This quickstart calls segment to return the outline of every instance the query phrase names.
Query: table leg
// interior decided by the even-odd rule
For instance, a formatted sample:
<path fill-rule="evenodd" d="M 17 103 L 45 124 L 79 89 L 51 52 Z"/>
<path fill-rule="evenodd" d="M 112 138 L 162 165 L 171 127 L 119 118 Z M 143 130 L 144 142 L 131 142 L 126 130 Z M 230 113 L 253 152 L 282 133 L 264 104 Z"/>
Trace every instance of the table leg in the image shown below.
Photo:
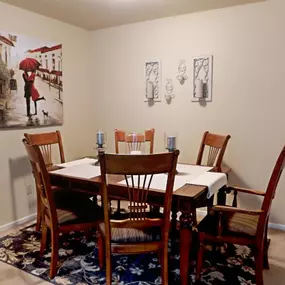
<path fill-rule="evenodd" d="M 181 285 L 188 285 L 189 269 L 189 258 L 192 240 L 192 217 L 190 213 L 183 213 L 183 211 L 180 217 L 180 271 Z"/>
<path fill-rule="evenodd" d="M 220 205 L 226 205 L 226 189 L 228 188 L 224 187 L 220 189 L 217 195 L 217 204 Z"/>

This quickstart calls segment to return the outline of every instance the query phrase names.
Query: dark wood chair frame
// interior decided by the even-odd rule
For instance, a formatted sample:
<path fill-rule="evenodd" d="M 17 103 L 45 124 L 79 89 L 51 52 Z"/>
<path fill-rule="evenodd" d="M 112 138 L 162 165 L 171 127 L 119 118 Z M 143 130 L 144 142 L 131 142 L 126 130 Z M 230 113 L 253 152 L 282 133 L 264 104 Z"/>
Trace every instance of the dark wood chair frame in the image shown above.
<path fill-rule="evenodd" d="M 52 188 L 48 171 L 42 154 L 38 145 L 29 145 L 26 139 L 23 139 L 23 143 L 25 147 L 29 157 L 34 175 L 37 187 L 38 195 L 41 201 L 42 209 L 42 234 L 40 252 L 42 256 L 46 248 L 47 242 L 48 228 L 51 233 L 51 244 L 52 252 L 51 256 L 50 273 L 50 278 L 52 278 L 56 275 L 57 269 L 58 259 L 59 241 L 59 237 L 60 233 L 68 233 L 72 231 L 86 231 L 92 228 L 97 228 L 99 221 L 92 222 L 88 222 L 76 223 L 60 225 L 58 221 L 57 211 L 53 197 Z"/>
<path fill-rule="evenodd" d="M 218 227 L 216 236 L 203 232 L 198 233 L 200 245 L 197 264 L 197 273 L 196 277 L 199 281 L 203 260 L 204 243 L 229 243 L 254 246 L 255 251 L 256 271 L 256 279 L 257 285 L 263 285 L 264 252 L 267 251 L 267 229 L 270 210 L 272 202 L 275 196 L 276 190 L 280 177 L 285 166 L 285 146 L 284 146 L 277 160 L 269 181 L 266 192 L 256 190 L 234 187 L 232 189 L 238 192 L 254 195 L 263 196 L 263 203 L 261 209 L 257 210 L 249 210 L 225 206 L 215 206 L 210 210 L 219 217 Z M 224 234 L 225 222 L 228 216 L 235 213 L 242 213 L 255 216 L 258 216 L 258 221 L 256 235 L 254 236 L 237 236 Z"/>
<path fill-rule="evenodd" d="M 170 215 L 175 174 L 179 150 L 169 153 L 150 155 L 116 155 L 100 153 L 101 177 L 101 193 L 103 201 L 105 231 L 100 233 L 98 241 L 100 268 L 106 263 L 106 284 L 111 285 L 112 281 L 111 262 L 111 253 L 131 254 L 135 254 L 151 252 L 158 252 L 160 258 L 161 264 L 162 284 L 168 285 L 168 243 L 170 223 Z M 110 220 L 109 200 L 107 178 L 109 174 L 114 175 L 121 175 L 126 179 L 129 196 L 129 219 L 119 220 Z M 152 175 L 160 173 L 167 173 L 168 177 L 164 201 L 164 207 L 163 218 L 147 218 L 147 212 L 148 206 L 146 202 L 151 183 Z M 115 243 L 111 242 L 111 228 L 115 227 L 124 228 L 145 229 L 155 227 L 159 227 L 161 231 L 161 239 L 157 241 L 134 243 Z M 139 178 L 136 186 L 134 182 L 136 175 Z M 150 181 L 146 182 L 147 175 L 150 175 Z M 131 178 L 131 183 L 127 181 Z M 140 181 L 143 182 L 142 187 Z"/>
<path fill-rule="evenodd" d="M 29 145 L 34 145 L 39 146 L 41 152 L 43 156 L 46 166 L 47 167 L 49 168 L 53 166 L 52 155 L 52 145 L 53 145 L 57 144 L 58 146 L 60 157 L 60 162 L 63 163 L 65 162 L 65 159 L 61 134 L 59 130 L 56 130 L 58 131 L 46 133 L 32 134 L 25 133 L 24 136 Z M 38 195 L 39 191 L 37 191 L 37 215 L 36 230 L 39 231 L 41 227 L 41 219 L 42 221 L 41 212 L 41 200 L 39 196 Z"/>
<path fill-rule="evenodd" d="M 206 165 L 216 167 L 217 170 L 220 170 L 222 166 L 222 163 L 225 152 L 228 142 L 231 137 L 230 135 L 225 136 L 216 134 L 210 133 L 206 131 L 203 136 L 198 155 L 196 163 L 197 165 L 201 165 L 202 163 L 203 156 L 205 149 L 206 146 L 209 146 L 209 151 Z"/>
<path fill-rule="evenodd" d="M 126 132 L 118 129 L 115 129 L 115 148 L 116 154 L 119 154 L 119 143 L 123 143 L 126 142 Z M 145 142 L 149 142 L 150 146 L 150 154 L 153 154 L 154 146 L 154 137 L 155 129 L 149 129 L 151 130 L 146 130 L 144 133 L 144 140 Z"/>
<path fill-rule="evenodd" d="M 153 154 L 154 146 L 154 137 L 155 129 L 153 128 L 149 130 L 145 130 L 144 135 L 138 134 L 135 133 L 136 147 L 137 148 L 133 150 L 140 150 L 141 148 L 142 142 L 149 142 L 150 150 L 150 154 Z M 128 145 L 130 151 L 131 147 L 133 138 L 127 136 L 125 131 L 117 129 L 114 130 L 115 142 L 115 148 L 116 154 L 119 154 L 119 144 L 122 143 L 127 143 Z M 121 208 L 121 204 L 120 200 L 117 200 L 117 210 L 116 208 L 117 215 L 120 215 Z"/>

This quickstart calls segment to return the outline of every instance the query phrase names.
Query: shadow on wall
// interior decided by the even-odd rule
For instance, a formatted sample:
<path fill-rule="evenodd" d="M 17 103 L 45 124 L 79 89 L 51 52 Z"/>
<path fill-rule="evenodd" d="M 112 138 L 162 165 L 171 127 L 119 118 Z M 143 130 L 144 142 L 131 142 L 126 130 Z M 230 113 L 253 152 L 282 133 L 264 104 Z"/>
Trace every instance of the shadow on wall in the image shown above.
<path fill-rule="evenodd" d="M 13 159 L 9 158 L 10 180 L 11 197 L 12 205 L 12 217 L 14 222 L 19 219 L 21 214 L 17 211 L 17 202 L 27 203 L 28 212 L 30 215 L 36 213 L 36 195 L 34 181 L 31 167 L 30 162 L 27 156 L 20 157 Z M 24 193 L 26 193 L 27 199 L 22 199 Z M 23 208 L 27 205 L 22 205 Z"/>

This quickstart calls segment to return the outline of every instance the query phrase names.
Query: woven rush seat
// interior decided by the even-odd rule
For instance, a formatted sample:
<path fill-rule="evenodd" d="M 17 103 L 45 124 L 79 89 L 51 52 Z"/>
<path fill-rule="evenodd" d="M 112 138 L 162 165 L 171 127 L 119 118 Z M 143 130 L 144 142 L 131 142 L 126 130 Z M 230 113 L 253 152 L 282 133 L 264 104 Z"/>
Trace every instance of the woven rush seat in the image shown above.
<path fill-rule="evenodd" d="M 159 241 L 161 238 L 160 228 L 159 227 L 155 227 L 144 229 L 131 228 L 119 227 L 111 227 L 111 242 L 114 243 L 133 243 L 148 242 Z M 100 223 L 99 226 L 100 233 L 104 236 L 105 236 L 105 227 L 104 223 Z"/>
<path fill-rule="evenodd" d="M 235 234 L 242 235 L 255 236 L 257 228 L 258 220 L 258 216 L 251 215 L 242 213 L 235 213 L 231 214 L 223 215 L 223 223 L 224 225 L 222 234 L 231 235 L 237 235 Z M 213 235 L 218 235 L 218 215 L 208 215 L 198 224 L 198 231 Z"/>
<path fill-rule="evenodd" d="M 83 193 L 72 191 L 62 189 L 54 192 L 53 193 L 56 209 L 59 224 L 63 225 L 67 223 L 70 224 L 83 222 L 83 221 L 87 223 L 103 219 L 103 209 L 97 205 L 91 200 L 89 195 Z"/>
<path fill-rule="evenodd" d="M 242 233 L 247 234 L 251 236 L 255 236 L 257 230 L 258 220 L 259 217 L 243 213 L 234 213 L 233 215 L 229 216 L 227 226 L 229 231 L 237 233 Z"/>

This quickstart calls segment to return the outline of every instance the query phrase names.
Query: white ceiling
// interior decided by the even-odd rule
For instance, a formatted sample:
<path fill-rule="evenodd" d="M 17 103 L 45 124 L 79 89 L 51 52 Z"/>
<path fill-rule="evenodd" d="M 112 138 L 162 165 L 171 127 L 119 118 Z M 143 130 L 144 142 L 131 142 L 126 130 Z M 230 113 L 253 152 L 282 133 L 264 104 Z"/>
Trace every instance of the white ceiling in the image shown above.
<path fill-rule="evenodd" d="M 231 6 L 262 1 L 264 0 L 0 0 L 2 2 L 10 4 L 40 14 L 89 30 L 94 30 L 102 28 L 137 22 L 170 16 L 226 7 Z"/>

